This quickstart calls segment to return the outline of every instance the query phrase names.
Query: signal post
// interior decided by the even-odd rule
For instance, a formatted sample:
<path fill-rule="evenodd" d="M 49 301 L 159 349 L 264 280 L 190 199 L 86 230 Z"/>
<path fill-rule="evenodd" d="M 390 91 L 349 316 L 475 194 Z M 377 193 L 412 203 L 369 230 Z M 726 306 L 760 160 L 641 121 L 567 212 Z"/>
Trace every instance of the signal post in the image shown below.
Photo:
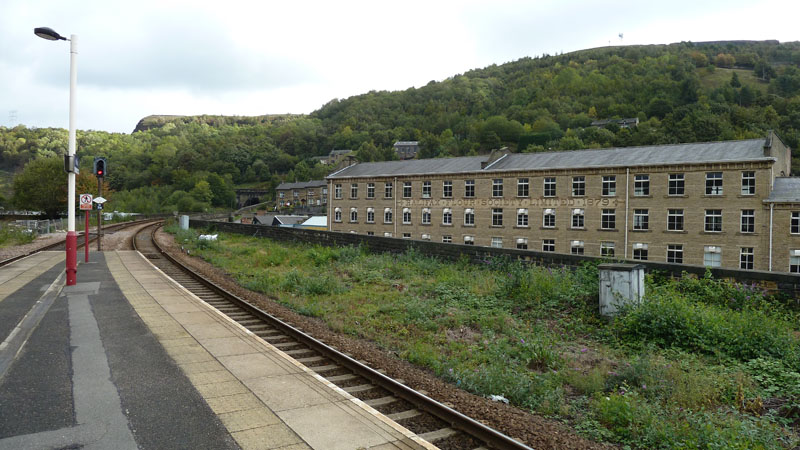
<path fill-rule="evenodd" d="M 102 207 L 105 200 L 102 196 L 102 184 L 107 172 L 107 161 L 105 157 L 94 157 L 93 173 L 98 178 L 98 197 L 94 199 L 94 203 L 97 203 L 97 219 L 98 226 L 97 235 L 97 250 L 101 252 L 102 228 Z M 88 241 L 87 246 L 88 248 Z"/>
<path fill-rule="evenodd" d="M 92 194 L 80 194 L 80 209 L 85 211 L 85 227 L 84 231 L 85 239 L 85 262 L 88 263 L 89 261 L 89 218 L 93 203 L 92 202 Z"/>

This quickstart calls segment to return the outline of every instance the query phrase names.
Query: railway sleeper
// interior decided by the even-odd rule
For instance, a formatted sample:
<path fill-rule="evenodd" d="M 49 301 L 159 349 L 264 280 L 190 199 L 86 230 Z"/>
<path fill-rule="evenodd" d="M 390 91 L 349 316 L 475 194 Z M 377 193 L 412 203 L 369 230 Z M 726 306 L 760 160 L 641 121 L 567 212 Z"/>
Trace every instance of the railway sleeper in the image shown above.
<path fill-rule="evenodd" d="M 243 326 L 247 327 L 249 326 L 256 325 L 263 322 L 260 319 L 254 318 L 252 316 L 248 316 L 251 318 L 233 319 L 235 320 L 240 324 Z"/>
<path fill-rule="evenodd" d="M 418 416 L 422 414 L 419 410 L 415 409 L 412 409 L 396 413 L 386 414 L 386 416 L 394 421 L 398 422 L 399 421 L 409 419 Z"/>
<path fill-rule="evenodd" d="M 289 337 L 283 334 L 279 330 L 270 330 L 256 333 L 261 338 L 268 342 L 282 339 L 286 339 Z"/>
<path fill-rule="evenodd" d="M 305 347 L 302 348 L 294 349 L 293 349 L 282 351 L 286 354 L 293 357 L 293 358 L 298 359 L 295 357 L 299 355 L 310 354 L 316 354 L 314 351 L 309 349 Z"/>
<path fill-rule="evenodd" d="M 398 397 L 390 396 L 389 396 L 363 401 L 368 405 L 374 408 L 386 405 L 399 401 Z"/>
<path fill-rule="evenodd" d="M 314 355 L 316 356 L 312 356 L 300 358 L 294 358 L 299 362 L 307 366 L 309 365 L 326 361 L 327 359 L 321 356 Z"/>
<path fill-rule="evenodd" d="M 268 342 L 269 342 L 275 347 L 285 352 L 287 350 L 295 350 L 295 349 L 291 347 L 296 347 L 302 345 L 296 341 L 285 342 L 272 344 L 269 340 Z"/>
<path fill-rule="evenodd" d="M 310 367 L 310 369 L 311 369 L 318 373 L 330 371 L 339 369 L 342 367 L 341 366 L 334 364 L 329 364 L 329 365 Z"/>
<path fill-rule="evenodd" d="M 448 427 L 418 435 L 421 438 L 428 442 L 433 443 L 437 441 L 445 439 L 454 435 L 458 434 L 458 431 Z"/>
<path fill-rule="evenodd" d="M 350 381 L 359 378 L 357 375 L 351 374 L 345 374 L 343 375 L 339 375 L 328 377 L 326 377 L 327 380 L 333 383 L 342 383 Z"/>
<path fill-rule="evenodd" d="M 371 390 L 376 388 L 377 387 L 371 384 L 362 384 L 360 385 L 353 386 L 347 387 L 343 387 L 342 389 L 351 395 L 354 394 Z"/>

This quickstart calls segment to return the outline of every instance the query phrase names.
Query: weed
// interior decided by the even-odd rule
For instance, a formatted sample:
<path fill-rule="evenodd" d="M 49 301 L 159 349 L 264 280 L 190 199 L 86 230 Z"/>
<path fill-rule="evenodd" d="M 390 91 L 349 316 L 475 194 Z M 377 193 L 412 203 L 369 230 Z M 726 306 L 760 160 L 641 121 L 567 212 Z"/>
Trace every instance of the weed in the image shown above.
<path fill-rule="evenodd" d="M 800 358 L 799 339 L 791 334 L 791 325 L 760 310 L 737 311 L 715 305 L 696 303 L 679 293 L 663 289 L 653 289 L 640 306 L 626 309 L 614 324 L 622 337 L 630 341 L 648 341 L 663 347 L 677 347 L 691 351 L 698 351 L 708 354 L 721 354 L 741 360 L 747 360 L 766 355 L 796 363 Z"/>
<path fill-rule="evenodd" d="M 606 363 L 591 368 L 585 372 L 583 372 L 577 368 L 572 368 L 565 370 L 563 376 L 565 381 L 581 394 L 586 395 L 591 395 L 600 392 L 604 392 L 607 384 L 606 380 L 608 376 L 612 372 L 610 364 Z"/>
<path fill-rule="evenodd" d="M 519 349 L 520 359 L 527 368 L 531 370 L 542 372 L 542 371 L 558 369 L 561 365 L 561 359 L 558 353 L 554 349 L 553 344 L 543 339 L 526 340 L 521 338 L 521 344 Z"/>
<path fill-rule="evenodd" d="M 778 360 L 765 358 L 756 358 L 745 363 L 746 370 L 751 374 L 752 379 L 762 387 L 765 394 L 770 397 L 788 397 L 800 402 L 800 373 L 794 370 L 789 369 L 783 362 Z"/>
<path fill-rule="evenodd" d="M 613 433 L 616 438 L 624 442 L 631 441 L 639 432 L 640 428 L 645 428 L 653 419 L 653 414 L 639 396 L 634 392 L 614 392 L 607 395 L 596 393 L 589 404 L 595 419 Z"/>
<path fill-rule="evenodd" d="M 790 448 L 796 444 L 791 432 L 797 396 L 798 338 L 792 312 L 773 306 L 758 290 L 708 279 L 677 281 L 648 276 L 648 295 L 640 307 L 627 309 L 610 324 L 597 315 L 597 265 L 588 263 L 575 270 L 541 268 L 505 258 L 474 265 L 466 255 L 453 265 L 435 260 L 413 248 L 401 255 L 370 253 L 363 247 L 323 247 L 220 234 L 219 244 L 199 250 L 196 232 L 174 230 L 180 243 L 237 278 L 245 287 L 277 297 L 278 302 L 301 313 L 323 319 L 332 329 L 370 340 L 427 369 L 458 386 L 482 396 L 502 395 L 515 406 L 572 422 L 577 430 L 591 437 L 638 448 Z M 753 411 L 761 395 L 766 410 L 769 398 L 778 396 L 785 406 L 756 417 L 739 411 L 738 403 Z M 590 345 L 604 357 L 577 354 L 574 365 L 566 350 Z"/>
<path fill-rule="evenodd" d="M 0 229 L 0 247 L 4 247 L 29 243 L 35 240 L 36 234 L 28 230 L 5 222 Z"/>

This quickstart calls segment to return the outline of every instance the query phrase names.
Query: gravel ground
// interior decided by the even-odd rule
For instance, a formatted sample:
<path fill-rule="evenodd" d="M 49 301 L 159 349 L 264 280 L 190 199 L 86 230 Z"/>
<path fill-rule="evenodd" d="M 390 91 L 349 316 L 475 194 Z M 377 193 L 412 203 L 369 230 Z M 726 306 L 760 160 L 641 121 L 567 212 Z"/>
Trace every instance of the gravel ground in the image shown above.
<path fill-rule="evenodd" d="M 156 237 L 160 245 L 173 256 L 207 276 L 211 280 L 237 295 L 253 303 L 265 311 L 301 328 L 306 332 L 339 350 L 345 352 L 377 369 L 384 369 L 388 376 L 405 380 L 408 385 L 417 390 L 426 392 L 430 397 L 537 449 L 604 449 L 617 447 L 589 441 L 575 434 L 570 428 L 559 422 L 547 419 L 501 403 L 492 401 L 466 392 L 442 381 L 424 369 L 419 368 L 399 359 L 391 353 L 379 348 L 371 342 L 339 334 L 329 329 L 322 321 L 300 315 L 276 303 L 267 296 L 244 289 L 224 272 L 197 258 L 183 254 L 171 235 L 159 230 Z"/>
<path fill-rule="evenodd" d="M 102 240 L 102 247 L 103 251 L 122 250 L 132 250 L 131 241 L 136 234 L 142 228 L 151 224 L 147 224 L 139 225 L 118 230 L 119 231 L 104 232 Z M 90 251 L 96 249 L 96 243 L 93 243 Z"/>
<path fill-rule="evenodd" d="M 34 241 L 27 244 L 0 248 L 0 260 L 4 260 L 29 253 L 56 242 L 66 240 L 66 232 L 60 232 L 58 233 L 51 233 L 38 236 Z"/>

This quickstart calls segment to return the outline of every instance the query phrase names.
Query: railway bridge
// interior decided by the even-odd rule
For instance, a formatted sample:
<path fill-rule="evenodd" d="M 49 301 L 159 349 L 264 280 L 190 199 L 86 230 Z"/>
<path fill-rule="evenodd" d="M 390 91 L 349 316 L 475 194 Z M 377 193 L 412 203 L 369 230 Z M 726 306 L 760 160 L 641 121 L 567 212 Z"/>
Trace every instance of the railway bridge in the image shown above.
<path fill-rule="evenodd" d="M 269 191 L 265 189 L 237 189 L 236 191 L 237 208 L 240 208 L 253 205 L 270 200 L 268 197 Z"/>

